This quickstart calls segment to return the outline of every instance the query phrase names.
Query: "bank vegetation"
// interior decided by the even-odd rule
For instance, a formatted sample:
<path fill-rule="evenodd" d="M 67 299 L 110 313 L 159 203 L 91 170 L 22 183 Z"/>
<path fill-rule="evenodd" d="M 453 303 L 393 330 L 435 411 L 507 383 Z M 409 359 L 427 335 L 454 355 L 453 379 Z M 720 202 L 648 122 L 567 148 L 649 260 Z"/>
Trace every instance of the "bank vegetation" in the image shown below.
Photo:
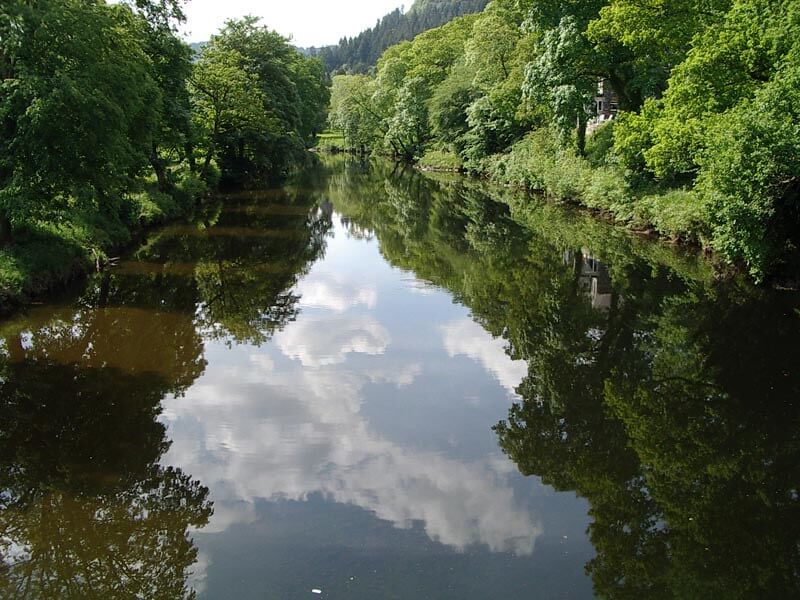
<path fill-rule="evenodd" d="M 552 0 L 494 0 L 482 14 L 465 16 L 386 50 L 372 75 L 340 75 L 333 78 L 330 125 L 343 132 L 346 149 L 356 152 L 380 152 L 430 168 L 458 169 L 597 209 L 636 229 L 651 229 L 666 237 L 700 244 L 727 262 L 745 268 L 757 282 L 778 274 L 796 256 L 800 219 L 800 4 L 792 0 L 577 0 L 569 3 Z"/>
<path fill-rule="evenodd" d="M 205 194 L 221 185 L 245 187 L 285 173 L 323 127 L 329 96 L 323 65 L 319 60 L 302 56 L 286 39 L 250 18 L 227 22 L 197 56 L 176 34 L 183 17 L 181 0 L 132 0 L 112 4 L 102 0 L 9 0 L 0 9 L 0 309 L 5 310 L 27 298 L 104 264 L 111 255 L 128 244 L 147 226 L 188 215 Z"/>

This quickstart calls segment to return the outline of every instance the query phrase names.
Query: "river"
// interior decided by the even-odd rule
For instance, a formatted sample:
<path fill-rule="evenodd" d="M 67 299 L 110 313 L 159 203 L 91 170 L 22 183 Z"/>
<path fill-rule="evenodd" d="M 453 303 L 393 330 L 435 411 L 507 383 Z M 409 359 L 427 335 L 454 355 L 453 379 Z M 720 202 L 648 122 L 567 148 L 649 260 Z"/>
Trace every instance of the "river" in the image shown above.
<path fill-rule="evenodd" d="M 17 598 L 383 599 L 786 598 L 800 595 L 800 295 L 755 288 L 736 280 L 717 280 L 709 264 L 685 251 L 642 239 L 583 214 L 453 177 L 428 176 L 382 162 L 325 157 L 279 189 L 232 194 L 207 203 L 190 222 L 161 229 L 104 274 L 0 324 L 0 597 Z"/>

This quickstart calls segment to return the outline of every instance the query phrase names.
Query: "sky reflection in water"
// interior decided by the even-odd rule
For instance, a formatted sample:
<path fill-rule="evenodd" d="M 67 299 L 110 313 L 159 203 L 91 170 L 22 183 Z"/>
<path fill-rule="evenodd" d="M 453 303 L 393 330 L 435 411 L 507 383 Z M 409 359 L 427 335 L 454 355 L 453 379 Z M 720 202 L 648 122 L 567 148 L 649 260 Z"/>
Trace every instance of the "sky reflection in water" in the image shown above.
<path fill-rule="evenodd" d="M 572 509 L 571 522 L 550 527 L 525 488 L 543 487 L 529 480 L 522 485 L 516 466 L 499 451 L 491 425 L 505 416 L 516 388 L 526 373 L 526 363 L 509 359 L 501 340 L 494 340 L 448 294 L 424 286 L 409 273 L 390 267 L 380 255 L 377 242 L 352 237 L 334 214 L 335 226 L 324 257 L 296 287 L 301 313 L 266 345 L 227 347 L 222 341 L 206 345 L 207 371 L 184 396 L 167 400 L 162 418 L 174 443 L 163 459 L 191 473 L 210 488 L 216 511 L 208 526 L 196 535 L 202 559 L 194 583 L 202 588 L 215 573 L 215 549 L 231 543 L 220 538 L 241 535 L 243 524 L 266 528 L 264 546 L 282 542 L 269 538 L 275 505 L 303 502 L 330 513 L 332 503 L 356 507 L 393 526 L 382 531 L 382 545 L 371 552 L 374 559 L 389 561 L 394 543 L 392 530 L 415 530 L 454 554 L 507 553 L 506 561 L 531 561 L 539 536 L 546 535 L 565 543 L 573 533 L 577 547 L 570 566 L 576 576 L 591 553 L 584 538 L 585 506 L 571 494 L 554 494 L 541 488 L 533 492 Z M 327 564 L 307 566 L 308 584 L 338 588 L 363 574 L 357 561 L 350 560 L 349 570 L 338 571 L 333 581 L 320 581 Z M 306 533 L 322 547 L 334 542 L 345 555 L 351 546 L 358 555 L 362 531 L 339 532 L 336 540 L 326 539 L 326 530 Z M 419 563 L 405 577 L 417 576 L 427 568 Z M 296 581 L 285 589 L 300 592 L 305 582 Z M 258 558 L 250 557 L 251 568 L 256 569 Z M 296 518 L 306 520 L 308 507 Z"/>

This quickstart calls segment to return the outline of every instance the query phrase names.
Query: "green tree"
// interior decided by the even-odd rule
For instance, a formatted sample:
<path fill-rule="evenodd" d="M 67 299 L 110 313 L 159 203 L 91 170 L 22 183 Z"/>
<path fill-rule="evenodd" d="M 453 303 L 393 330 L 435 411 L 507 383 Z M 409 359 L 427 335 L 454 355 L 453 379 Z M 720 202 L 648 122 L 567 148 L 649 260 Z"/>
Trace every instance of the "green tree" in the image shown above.
<path fill-rule="evenodd" d="M 329 95 L 323 84 L 323 73 L 317 60 L 303 56 L 289 44 L 287 39 L 259 24 L 257 17 L 246 17 L 240 20 L 228 21 L 204 52 L 212 52 L 209 64 L 217 62 L 232 73 L 238 69 L 240 74 L 234 76 L 239 91 L 230 97 L 237 98 L 235 112 L 241 117 L 216 132 L 213 152 L 225 178 L 231 183 L 247 186 L 286 173 L 293 163 L 305 158 L 305 148 L 322 124 L 322 115 L 329 100 Z M 246 98 L 250 106 L 246 115 L 239 101 Z M 194 79 L 202 85 L 202 77 L 208 75 L 202 71 Z M 215 132 L 212 119 L 211 133 Z M 257 112 L 261 117 L 254 121 Z M 216 78 L 219 83 L 225 78 Z"/>
<path fill-rule="evenodd" d="M 523 92 L 528 102 L 542 103 L 551 108 L 554 125 L 566 141 L 575 131 L 577 150 L 582 153 L 584 149 L 586 125 L 589 115 L 587 109 L 595 95 L 601 71 L 597 68 L 593 51 L 581 28 L 578 20 L 571 14 L 561 19 L 557 27 L 545 31 L 541 43 L 541 55 L 526 68 Z"/>
<path fill-rule="evenodd" d="M 332 81 L 329 121 L 331 127 L 342 131 L 346 145 L 350 148 L 364 152 L 368 148 L 372 148 L 381 134 L 386 134 L 382 129 L 383 117 L 376 112 L 377 108 L 372 99 L 375 87 L 374 80 L 366 75 L 335 75 Z"/>
<path fill-rule="evenodd" d="M 200 59 L 195 66 L 190 84 L 194 94 L 194 117 L 205 147 L 205 155 L 200 173 L 204 177 L 208 176 L 212 159 L 217 155 L 224 135 L 249 130 L 260 132 L 271 125 L 276 126 L 275 120 L 265 113 L 263 95 L 256 76 L 248 72 L 242 67 L 243 57 L 235 51 L 226 49 L 212 41 L 211 45 L 205 48 Z"/>
<path fill-rule="evenodd" d="M 6 243 L 12 226 L 18 227 L 35 218 L 54 218 L 54 214 L 73 209 L 76 203 L 111 210 L 120 195 L 128 189 L 132 178 L 147 164 L 158 122 L 159 88 L 152 76 L 149 61 L 137 35 L 140 29 L 136 18 L 127 6 L 77 0 L 24 2 L 17 0 L 5 5 L 0 22 L 0 46 L 4 75 L 0 88 L 0 121 L 4 133 L 0 145 L 0 210 Z"/>
<path fill-rule="evenodd" d="M 189 46 L 176 36 L 177 25 L 185 20 L 181 6 L 182 0 L 135 0 L 132 4 L 137 7 L 143 21 L 143 48 L 150 60 L 153 78 L 160 90 L 159 124 L 154 134 L 149 160 L 162 192 L 173 192 L 174 182 L 168 167 L 170 162 L 178 164 L 188 159 L 190 167 L 194 171 L 194 158 L 193 149 L 194 135 L 192 130 L 191 109 L 187 83 L 192 68 L 191 61 L 192 52 Z"/>
<path fill-rule="evenodd" d="M 384 140 L 386 145 L 391 148 L 396 156 L 409 160 L 419 156 L 428 138 L 428 122 L 427 97 L 428 89 L 422 77 L 415 77 L 404 82 L 403 86 L 399 91 L 388 126 Z"/>

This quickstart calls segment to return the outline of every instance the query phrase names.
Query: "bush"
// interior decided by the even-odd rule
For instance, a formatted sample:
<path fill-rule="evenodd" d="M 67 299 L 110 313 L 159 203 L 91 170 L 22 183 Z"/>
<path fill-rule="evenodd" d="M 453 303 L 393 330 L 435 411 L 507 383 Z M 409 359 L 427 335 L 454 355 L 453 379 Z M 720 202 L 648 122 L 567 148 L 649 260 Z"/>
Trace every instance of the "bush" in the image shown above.
<path fill-rule="evenodd" d="M 712 219 L 713 246 L 731 262 L 744 261 L 755 279 L 760 280 L 778 264 L 797 242 L 800 228 L 800 121 L 800 52 L 796 52 L 787 60 L 784 68 L 775 78 L 760 89 L 753 99 L 744 101 L 718 121 L 709 133 L 708 150 L 703 158 L 697 189 L 709 206 Z"/>
<path fill-rule="evenodd" d="M 603 168 L 586 169 L 582 201 L 589 207 L 609 211 L 619 221 L 630 221 L 634 213 L 634 196 L 621 170 L 617 167 L 608 166 Z"/>
<path fill-rule="evenodd" d="M 662 106 L 654 100 L 647 100 L 642 107 L 640 113 L 621 112 L 618 116 L 613 129 L 614 147 L 615 155 L 619 157 L 620 162 L 623 167 L 634 173 L 640 173 L 646 170 L 645 152 L 653 146 L 653 141 L 655 121 L 662 112 Z"/>
<path fill-rule="evenodd" d="M 618 159 L 614 151 L 614 137 L 615 121 L 611 120 L 601 125 L 587 138 L 585 151 L 587 160 L 593 168 L 617 163 Z"/>
<path fill-rule="evenodd" d="M 463 168 L 463 164 L 459 156 L 454 152 L 447 150 L 429 150 L 419 159 L 418 165 L 424 169 L 447 171 L 459 171 Z"/>
<path fill-rule="evenodd" d="M 207 194 L 209 190 L 209 186 L 205 181 L 201 179 L 197 173 L 193 173 L 187 169 L 181 173 L 177 185 L 177 189 L 188 198 L 190 203 L 195 203 Z"/>
<path fill-rule="evenodd" d="M 637 223 L 652 225 L 658 233 L 674 240 L 681 240 L 705 243 L 709 236 L 709 219 L 708 210 L 703 201 L 702 197 L 692 191 L 683 189 L 678 189 L 659 194 L 648 195 L 637 200 L 634 211 L 634 219 Z"/>
<path fill-rule="evenodd" d="M 540 129 L 531 133 L 515 144 L 507 154 L 491 156 L 485 163 L 485 169 L 492 178 L 502 183 L 535 191 L 547 192 L 547 173 L 555 169 L 556 156 L 558 149 L 554 134 L 547 129 Z"/>
<path fill-rule="evenodd" d="M 492 157 L 487 166 L 490 176 L 499 182 L 535 191 L 540 191 L 555 199 L 579 202 L 591 208 L 609 211 L 619 220 L 629 220 L 632 215 L 633 196 L 620 168 L 611 165 L 593 168 L 589 160 L 579 157 L 572 150 L 559 147 L 556 134 L 548 129 L 540 129 L 530 134 L 513 146 L 508 154 Z M 605 140 L 606 148 L 611 144 Z"/>
<path fill-rule="evenodd" d="M 131 195 L 131 200 L 136 208 L 137 212 L 137 220 L 143 225 L 147 225 L 158 224 L 175 217 L 181 214 L 181 208 L 177 200 L 171 195 L 152 190 L 145 190 Z"/>

